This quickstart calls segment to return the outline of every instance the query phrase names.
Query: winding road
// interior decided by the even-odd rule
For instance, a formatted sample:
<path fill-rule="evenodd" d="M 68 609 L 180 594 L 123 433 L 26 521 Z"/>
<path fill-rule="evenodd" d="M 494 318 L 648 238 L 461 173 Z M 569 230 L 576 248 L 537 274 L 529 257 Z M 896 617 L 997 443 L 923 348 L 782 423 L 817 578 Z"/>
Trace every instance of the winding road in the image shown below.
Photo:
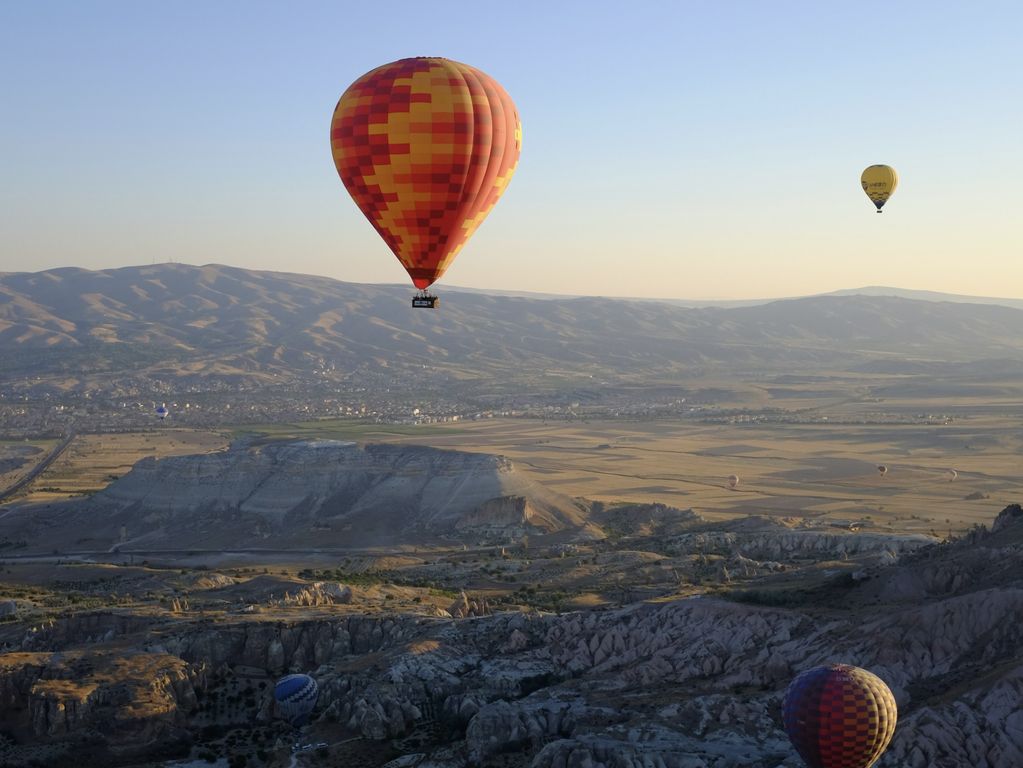
<path fill-rule="evenodd" d="M 76 436 L 75 432 L 71 431 L 45 456 L 26 475 L 4 490 L 0 490 L 0 504 L 4 501 L 29 485 L 57 459 L 68 447 Z"/>

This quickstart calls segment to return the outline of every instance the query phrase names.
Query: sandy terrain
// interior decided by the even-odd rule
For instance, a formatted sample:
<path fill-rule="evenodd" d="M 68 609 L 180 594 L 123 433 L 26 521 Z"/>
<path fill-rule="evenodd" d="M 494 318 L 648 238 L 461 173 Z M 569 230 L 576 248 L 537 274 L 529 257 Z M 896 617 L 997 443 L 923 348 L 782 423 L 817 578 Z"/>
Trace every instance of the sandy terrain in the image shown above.
<path fill-rule="evenodd" d="M 659 502 L 696 511 L 712 520 L 753 514 L 823 518 L 838 521 L 867 521 L 905 531 L 959 531 L 990 518 L 991 511 L 1019 498 L 1023 485 L 1019 470 L 1023 443 L 1018 426 L 999 416 L 978 415 L 957 418 L 951 423 L 903 424 L 693 424 L 682 422 L 544 422 L 522 419 L 494 419 L 418 428 L 328 421 L 266 428 L 269 436 L 352 438 L 368 442 L 402 442 L 507 455 L 521 472 L 565 495 L 604 501 Z M 133 434 L 83 435 L 33 486 L 28 499 L 40 501 L 96 491 L 143 457 L 196 453 L 220 449 L 229 442 L 228 434 L 171 428 Z M 850 406 L 835 406 L 835 419 L 844 418 Z M 728 488 L 728 475 L 740 477 L 738 488 Z M 953 467 L 959 475 L 952 482 L 946 473 Z M 883 477 L 875 468 L 881 463 L 889 468 Z"/>
<path fill-rule="evenodd" d="M 207 452 L 227 446 L 227 438 L 216 432 L 167 427 L 134 433 L 79 435 L 47 471 L 40 476 L 23 497 L 30 501 L 52 501 L 95 492 L 126 473 L 135 462 L 147 456 L 163 457 Z M 33 443 L 47 451 L 53 444 Z M 23 469 L 33 464 L 31 460 Z"/>
<path fill-rule="evenodd" d="M 292 428 L 292 435 L 345 436 L 368 441 L 396 441 L 507 455 L 525 473 L 562 494 L 604 501 L 658 502 L 695 510 L 707 517 L 723 519 L 748 514 L 821 517 L 836 520 L 865 520 L 909 531 L 957 531 L 990 519 L 990 510 L 1015 501 L 1023 488 L 1019 473 L 1023 445 L 1018 426 L 999 416 L 978 415 L 944 423 L 910 424 L 741 424 L 699 425 L 680 422 L 542 422 L 520 419 L 495 419 L 432 427 L 420 437 L 413 428 L 356 427 L 340 422 L 324 422 Z M 729 490 L 727 479 L 732 473 L 740 477 L 739 487 Z M 956 469 L 957 479 L 949 482 L 947 470 Z M 876 469 L 881 463 L 889 468 L 883 477 Z"/>

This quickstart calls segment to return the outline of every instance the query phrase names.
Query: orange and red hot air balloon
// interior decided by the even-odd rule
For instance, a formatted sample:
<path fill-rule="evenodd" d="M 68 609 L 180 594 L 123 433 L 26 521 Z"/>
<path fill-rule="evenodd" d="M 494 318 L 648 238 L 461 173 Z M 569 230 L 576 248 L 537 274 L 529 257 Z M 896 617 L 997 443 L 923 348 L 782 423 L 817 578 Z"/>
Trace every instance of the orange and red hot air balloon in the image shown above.
<path fill-rule="evenodd" d="M 798 675 L 787 689 L 783 703 L 783 725 L 793 745 L 809 768 L 869 768 L 878 760 L 892 739 L 897 721 L 897 705 L 889 688 L 879 677 L 864 669 L 842 664 L 829 664 L 808 670 Z"/>
<path fill-rule="evenodd" d="M 378 67 L 359 78 L 343 93 L 335 109 L 331 125 L 331 148 L 338 174 L 353 199 L 402 264 L 421 293 L 412 301 L 414 306 L 434 306 L 436 299 L 424 291 L 439 279 L 503 193 L 517 165 L 521 146 L 521 124 L 513 101 L 495 80 L 471 66 L 440 57 L 407 58 Z"/>

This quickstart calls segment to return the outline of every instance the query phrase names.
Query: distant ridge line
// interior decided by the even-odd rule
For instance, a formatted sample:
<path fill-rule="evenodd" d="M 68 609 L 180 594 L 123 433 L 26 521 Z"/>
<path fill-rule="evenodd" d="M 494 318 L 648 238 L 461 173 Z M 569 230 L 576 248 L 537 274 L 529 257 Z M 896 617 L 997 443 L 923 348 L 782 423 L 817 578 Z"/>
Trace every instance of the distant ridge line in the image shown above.
<path fill-rule="evenodd" d="M 567 294 L 511 289 L 485 288 L 444 284 L 437 286 L 437 290 L 488 296 L 545 300 L 603 299 L 616 301 L 661 303 L 686 308 L 735 308 L 765 305 L 776 302 L 818 298 L 851 296 L 890 297 L 921 301 L 995 305 L 1023 309 L 1023 298 L 994 297 L 875 285 L 841 289 L 820 293 L 746 299 L 697 299 L 661 297 L 616 296 L 596 294 Z M 379 288 L 414 289 L 404 283 L 361 283 L 334 277 L 282 270 L 255 269 L 213 262 L 199 265 L 171 260 L 153 264 L 127 265 L 95 270 L 71 265 L 34 271 L 0 272 L 0 280 L 17 276 L 85 272 L 109 274 L 124 270 L 142 270 L 169 266 L 196 270 L 213 269 L 254 274 L 266 274 L 324 280 L 342 285 L 355 285 Z"/>

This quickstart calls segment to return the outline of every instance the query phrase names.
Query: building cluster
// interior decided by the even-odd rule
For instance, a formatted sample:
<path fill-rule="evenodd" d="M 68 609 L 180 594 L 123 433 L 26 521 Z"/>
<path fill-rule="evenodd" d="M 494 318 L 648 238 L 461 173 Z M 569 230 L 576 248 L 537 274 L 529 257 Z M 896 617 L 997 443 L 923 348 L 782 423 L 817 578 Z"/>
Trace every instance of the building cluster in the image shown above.
<path fill-rule="evenodd" d="M 149 391 L 142 397 L 121 398 L 99 393 L 67 393 L 34 397 L 0 392 L 0 439 L 56 437 L 72 429 L 79 432 L 131 432 L 161 424 L 156 408 L 164 404 L 169 412 L 164 423 L 170 426 L 209 429 L 261 424 L 281 424 L 327 419 L 349 419 L 381 424 L 426 425 L 495 418 L 525 418 L 546 421 L 631 420 L 684 420 L 700 423 L 733 424 L 951 424 L 954 416 L 942 413 L 872 412 L 852 415 L 823 414 L 816 410 L 753 409 L 723 409 L 709 402 L 663 401 L 638 396 L 634 402 L 621 402 L 618 396 L 601 401 L 565 400 L 561 395 L 524 397 L 519 395 L 459 398 L 457 394 L 413 396 L 402 390 L 364 388 L 355 392 L 329 392 L 288 387 L 268 387 L 259 391 L 183 393 Z"/>

